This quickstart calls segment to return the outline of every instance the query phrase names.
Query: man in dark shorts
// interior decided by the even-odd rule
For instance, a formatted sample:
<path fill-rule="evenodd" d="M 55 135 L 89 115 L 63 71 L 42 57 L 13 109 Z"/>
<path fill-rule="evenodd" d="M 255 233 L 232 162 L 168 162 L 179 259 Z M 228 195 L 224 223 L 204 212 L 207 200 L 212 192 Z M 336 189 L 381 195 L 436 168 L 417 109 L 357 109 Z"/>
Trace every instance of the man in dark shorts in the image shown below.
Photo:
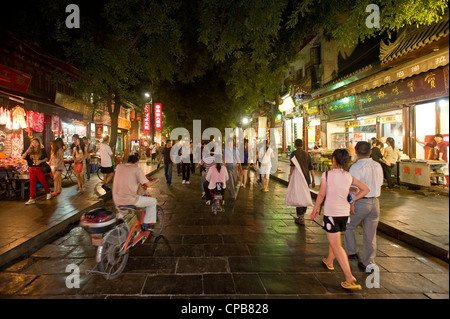
<path fill-rule="evenodd" d="M 113 153 L 108 143 L 109 141 L 109 136 L 105 136 L 102 143 L 100 144 L 99 151 L 100 156 L 101 160 L 101 171 L 104 175 L 103 179 L 104 183 L 101 187 L 107 192 L 111 190 L 108 186 L 107 184 L 112 180 L 114 173 L 114 169 L 112 163 L 112 159 Z"/>

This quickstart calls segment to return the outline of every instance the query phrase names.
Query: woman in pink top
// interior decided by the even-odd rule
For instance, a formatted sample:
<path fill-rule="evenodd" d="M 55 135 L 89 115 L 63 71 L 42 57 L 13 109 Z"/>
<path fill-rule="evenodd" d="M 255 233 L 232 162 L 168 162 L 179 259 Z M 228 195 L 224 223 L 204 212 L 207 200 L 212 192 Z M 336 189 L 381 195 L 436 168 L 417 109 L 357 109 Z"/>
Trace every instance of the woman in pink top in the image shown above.
<path fill-rule="evenodd" d="M 208 191 L 206 191 L 206 197 L 207 201 L 206 204 L 209 205 L 212 198 L 211 191 L 215 189 L 216 187 L 216 183 L 221 183 L 223 184 L 221 192 L 222 192 L 222 196 L 223 196 L 226 186 L 226 181 L 228 181 L 229 177 L 228 173 L 226 168 L 221 165 L 223 164 L 217 163 L 216 164 L 216 165 L 211 167 L 208 171 L 207 175 L 206 176 L 206 180 L 209 184 L 208 185 Z"/>
<path fill-rule="evenodd" d="M 324 210 L 323 229 L 327 232 L 327 236 L 329 243 L 329 253 L 328 257 L 322 259 L 325 266 L 330 270 L 334 270 L 333 263 L 334 259 L 337 259 L 344 273 L 346 280 L 340 284 L 344 289 L 361 289 L 361 285 L 356 283 L 356 278 L 352 275 L 347 255 L 341 243 L 341 232 L 345 231 L 351 210 L 353 211 L 354 202 L 365 196 L 370 190 L 368 186 L 354 177 L 348 172 L 344 170 L 349 162 L 350 158 L 348 151 L 345 149 L 336 149 L 332 155 L 332 170 L 322 174 L 320 189 L 310 218 L 313 219 L 317 216 L 319 208 L 325 198 Z M 349 204 L 348 197 L 351 185 L 357 186 L 360 190 Z"/>

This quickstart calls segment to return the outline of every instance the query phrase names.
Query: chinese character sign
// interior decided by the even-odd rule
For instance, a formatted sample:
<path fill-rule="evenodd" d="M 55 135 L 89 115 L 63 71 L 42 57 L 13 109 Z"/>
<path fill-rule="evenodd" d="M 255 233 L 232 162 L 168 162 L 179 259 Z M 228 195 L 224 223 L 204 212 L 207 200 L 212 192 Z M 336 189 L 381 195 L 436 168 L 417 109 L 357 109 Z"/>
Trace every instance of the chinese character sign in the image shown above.
<path fill-rule="evenodd" d="M 155 129 L 157 130 L 161 130 L 162 128 L 162 108 L 161 103 L 155 103 L 154 107 L 155 117 Z"/>
<path fill-rule="evenodd" d="M 145 105 L 144 109 L 143 122 L 143 131 L 146 132 L 150 132 L 151 125 L 150 120 L 150 114 L 151 106 L 149 105 Z"/>

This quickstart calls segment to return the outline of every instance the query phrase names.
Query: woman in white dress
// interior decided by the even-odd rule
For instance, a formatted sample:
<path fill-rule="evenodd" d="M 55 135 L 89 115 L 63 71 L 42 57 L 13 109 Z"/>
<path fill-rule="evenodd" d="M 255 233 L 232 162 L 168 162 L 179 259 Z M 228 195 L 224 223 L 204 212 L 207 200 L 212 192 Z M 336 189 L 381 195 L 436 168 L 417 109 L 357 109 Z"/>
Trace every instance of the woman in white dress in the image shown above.
<path fill-rule="evenodd" d="M 270 145 L 267 145 L 267 149 L 266 149 L 262 158 L 260 161 L 261 162 L 260 173 L 262 181 L 262 191 L 264 192 L 268 192 L 268 187 L 270 176 L 271 169 L 272 165 L 272 160 L 270 160 L 274 157 L 274 153 Z M 261 151 L 260 154 L 262 153 Z"/>

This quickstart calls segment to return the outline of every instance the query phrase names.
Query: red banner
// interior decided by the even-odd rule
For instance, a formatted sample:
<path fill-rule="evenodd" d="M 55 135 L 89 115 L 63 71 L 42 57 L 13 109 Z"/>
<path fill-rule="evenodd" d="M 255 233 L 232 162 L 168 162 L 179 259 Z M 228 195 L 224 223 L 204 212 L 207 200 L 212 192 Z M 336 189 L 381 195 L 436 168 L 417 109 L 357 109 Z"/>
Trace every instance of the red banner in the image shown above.
<path fill-rule="evenodd" d="M 0 86 L 11 89 L 23 92 L 26 92 L 32 77 L 28 74 L 21 72 L 0 64 Z"/>
<path fill-rule="evenodd" d="M 150 117 L 151 106 L 147 104 L 144 108 L 143 121 L 143 129 L 144 133 L 149 132 L 150 132 L 151 128 L 151 124 Z"/>
<path fill-rule="evenodd" d="M 154 107 L 155 115 L 155 129 L 157 130 L 161 130 L 162 128 L 162 107 L 161 103 L 155 103 L 155 109 Z"/>

